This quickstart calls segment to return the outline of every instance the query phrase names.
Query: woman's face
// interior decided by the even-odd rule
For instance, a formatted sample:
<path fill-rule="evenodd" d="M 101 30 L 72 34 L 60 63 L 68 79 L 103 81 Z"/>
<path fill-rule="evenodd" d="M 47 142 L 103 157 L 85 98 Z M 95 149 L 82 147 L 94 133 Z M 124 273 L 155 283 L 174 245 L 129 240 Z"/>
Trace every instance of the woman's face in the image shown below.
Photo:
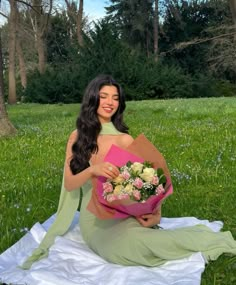
<path fill-rule="evenodd" d="M 119 106 L 119 94 L 116 86 L 104 86 L 100 89 L 99 94 L 100 99 L 99 104 L 99 106 L 97 110 L 98 120 L 99 118 L 100 123 L 104 123 L 109 122 L 111 121 L 111 117 L 115 114 Z"/>

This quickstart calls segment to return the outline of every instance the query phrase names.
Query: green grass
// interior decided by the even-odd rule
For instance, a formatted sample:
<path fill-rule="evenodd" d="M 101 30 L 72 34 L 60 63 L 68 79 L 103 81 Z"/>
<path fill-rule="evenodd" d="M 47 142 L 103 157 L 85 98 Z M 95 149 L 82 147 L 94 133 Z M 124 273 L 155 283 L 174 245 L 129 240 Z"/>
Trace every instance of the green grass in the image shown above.
<path fill-rule="evenodd" d="M 235 210 L 236 188 L 236 98 L 212 98 L 210 99 L 187 99 L 128 102 L 125 119 L 130 128 L 130 132 L 134 137 L 142 132 L 149 138 L 164 155 L 168 163 L 172 176 L 174 187 L 174 194 L 167 199 L 163 207 L 163 215 L 168 217 L 195 216 L 201 219 L 218 220 L 224 221 L 224 230 L 230 230 L 236 239 L 236 214 Z M 42 222 L 56 211 L 60 190 L 66 142 L 70 133 L 75 127 L 75 122 L 80 106 L 75 104 L 67 105 L 47 105 L 28 104 L 8 107 L 8 112 L 11 120 L 19 131 L 15 137 L 0 139 L 0 220 L 1 232 L 0 251 L 2 252 L 17 241 L 37 221 Z M 236 284 L 236 257 L 224 255 L 214 262 L 208 264 L 202 278 L 202 285 L 231 285 Z"/>

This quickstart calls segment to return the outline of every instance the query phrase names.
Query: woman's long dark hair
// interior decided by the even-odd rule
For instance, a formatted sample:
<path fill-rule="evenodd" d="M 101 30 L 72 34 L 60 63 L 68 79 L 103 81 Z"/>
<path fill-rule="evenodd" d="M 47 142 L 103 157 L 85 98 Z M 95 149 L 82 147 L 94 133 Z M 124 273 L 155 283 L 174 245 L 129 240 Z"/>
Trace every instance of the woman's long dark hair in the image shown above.
<path fill-rule="evenodd" d="M 99 92 L 103 86 L 114 86 L 117 88 L 119 96 L 119 105 L 118 109 L 111 119 L 116 129 L 124 133 L 128 133 L 128 128 L 123 121 L 123 113 L 126 107 L 124 95 L 121 86 L 109 75 L 99 75 L 94 79 L 90 82 L 85 91 L 83 99 L 79 116 L 76 122 L 77 132 L 78 132 L 77 139 L 72 147 L 72 151 L 73 155 L 70 163 L 70 167 L 73 174 L 76 174 L 87 168 L 89 165 L 89 161 L 92 154 L 98 152 L 97 138 L 101 129 L 101 124 L 98 118 L 97 114 L 97 110 L 99 106 Z"/>

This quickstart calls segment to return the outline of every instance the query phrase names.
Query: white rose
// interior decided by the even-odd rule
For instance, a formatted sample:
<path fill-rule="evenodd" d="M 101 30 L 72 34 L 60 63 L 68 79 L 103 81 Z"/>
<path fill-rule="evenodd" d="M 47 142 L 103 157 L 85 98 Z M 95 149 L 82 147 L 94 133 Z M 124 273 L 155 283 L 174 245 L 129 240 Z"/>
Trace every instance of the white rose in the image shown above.
<path fill-rule="evenodd" d="M 134 162 L 131 166 L 131 169 L 135 172 L 139 174 L 141 173 L 143 168 L 143 164 L 138 162 Z"/>
<path fill-rule="evenodd" d="M 155 170 L 152 168 L 146 168 L 142 171 L 144 172 L 139 175 L 143 180 L 147 182 L 151 182 L 153 178 L 153 177 L 155 174 Z"/>
<path fill-rule="evenodd" d="M 117 185 L 115 188 L 113 193 L 115 194 L 113 195 L 120 195 L 122 192 L 122 185 Z"/>
<path fill-rule="evenodd" d="M 132 194 L 133 189 L 133 185 L 131 184 L 127 184 L 124 189 L 126 191 L 124 192 L 130 195 Z"/>
<path fill-rule="evenodd" d="M 124 179 L 121 175 L 120 173 L 120 175 L 116 177 L 116 178 L 112 180 L 115 184 L 122 184 L 124 181 Z"/>

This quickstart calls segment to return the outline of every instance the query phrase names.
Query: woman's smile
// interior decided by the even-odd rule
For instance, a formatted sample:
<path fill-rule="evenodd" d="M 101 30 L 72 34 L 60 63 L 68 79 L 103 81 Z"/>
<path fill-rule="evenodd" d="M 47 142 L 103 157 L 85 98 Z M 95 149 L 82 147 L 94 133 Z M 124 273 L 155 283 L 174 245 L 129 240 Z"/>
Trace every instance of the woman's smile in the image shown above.
<path fill-rule="evenodd" d="M 113 108 L 107 107 L 102 108 L 108 113 L 111 113 L 113 110 Z"/>

